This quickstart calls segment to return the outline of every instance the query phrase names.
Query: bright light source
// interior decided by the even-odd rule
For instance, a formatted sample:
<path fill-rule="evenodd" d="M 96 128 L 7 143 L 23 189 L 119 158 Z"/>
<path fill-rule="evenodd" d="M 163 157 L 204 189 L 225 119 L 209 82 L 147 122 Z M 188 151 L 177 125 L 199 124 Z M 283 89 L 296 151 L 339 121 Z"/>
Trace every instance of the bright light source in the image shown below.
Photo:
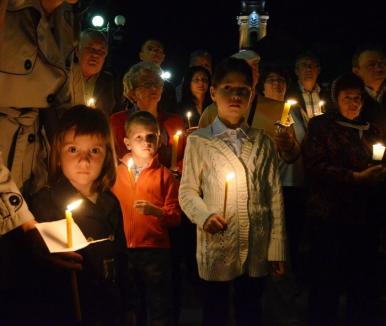
<path fill-rule="evenodd" d="M 123 26 L 125 25 L 126 21 L 125 17 L 122 15 L 117 15 L 114 19 L 114 23 L 118 26 L 124 27 Z"/>
<path fill-rule="evenodd" d="M 99 15 L 95 15 L 94 17 L 93 15 L 92 21 L 92 25 L 95 27 L 102 27 L 104 24 L 104 19 L 103 17 Z"/>
<path fill-rule="evenodd" d="M 169 80 L 171 77 L 172 76 L 170 71 L 163 71 L 161 74 L 161 78 L 164 80 Z"/>

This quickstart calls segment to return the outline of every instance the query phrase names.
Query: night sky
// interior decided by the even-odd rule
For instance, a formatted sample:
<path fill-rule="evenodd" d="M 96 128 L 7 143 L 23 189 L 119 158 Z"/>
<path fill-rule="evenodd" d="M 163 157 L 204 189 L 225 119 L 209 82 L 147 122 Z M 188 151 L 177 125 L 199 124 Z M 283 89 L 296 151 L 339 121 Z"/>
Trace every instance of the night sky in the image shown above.
<path fill-rule="evenodd" d="M 110 0 L 95 0 L 84 18 L 86 24 L 88 16 L 95 12 L 102 12 L 110 17 L 111 23 L 115 14 L 122 14 L 126 17 L 125 36 L 121 43 L 115 42 L 111 48 L 113 52 L 113 65 L 116 70 L 124 70 L 137 61 L 137 53 L 143 40 L 150 37 L 159 38 L 165 42 L 167 49 L 167 55 L 163 68 L 176 72 L 172 82 L 178 83 L 187 62 L 189 53 L 194 49 L 205 48 L 213 54 L 216 62 L 238 50 L 238 27 L 236 18 L 240 13 L 240 0 L 198 0 L 192 1 L 184 0 L 176 1 L 160 0 L 156 1 Z M 386 39 L 386 26 L 385 11 L 381 8 L 383 0 L 366 0 L 360 5 L 355 1 L 337 0 L 333 1 L 277 0 L 266 0 L 266 9 L 270 15 L 267 37 L 260 42 L 258 50 L 264 61 L 279 61 L 290 68 L 297 53 L 305 49 L 310 49 L 320 56 L 322 64 L 322 79 L 329 80 L 338 74 L 350 68 L 351 55 L 358 44 L 377 41 L 385 46 Z"/>

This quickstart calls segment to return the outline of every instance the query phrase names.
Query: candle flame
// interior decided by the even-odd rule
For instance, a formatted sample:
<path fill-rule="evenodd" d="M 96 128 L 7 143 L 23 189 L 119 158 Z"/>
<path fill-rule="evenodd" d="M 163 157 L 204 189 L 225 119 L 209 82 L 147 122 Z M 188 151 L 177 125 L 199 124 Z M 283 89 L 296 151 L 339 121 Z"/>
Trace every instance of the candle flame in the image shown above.
<path fill-rule="evenodd" d="M 79 207 L 83 200 L 82 199 L 78 199 L 80 200 L 77 200 L 71 203 L 67 206 L 67 210 L 72 211 L 77 208 Z"/>
<path fill-rule="evenodd" d="M 325 103 L 326 102 L 322 100 L 320 101 L 319 102 L 319 106 L 323 106 Z"/>
<path fill-rule="evenodd" d="M 190 111 L 189 110 L 186 114 L 187 118 L 190 119 L 192 115 L 192 112 Z"/>
<path fill-rule="evenodd" d="M 230 181 L 231 180 L 235 177 L 235 173 L 234 172 L 230 172 L 226 177 L 226 181 Z"/>
<path fill-rule="evenodd" d="M 287 102 L 289 105 L 293 105 L 297 104 L 297 101 L 293 99 L 288 99 Z"/>
<path fill-rule="evenodd" d="M 131 169 L 134 163 L 133 160 L 133 158 L 129 158 L 128 160 L 128 164 L 127 165 L 129 169 Z"/>
<path fill-rule="evenodd" d="M 95 107 L 96 102 L 94 98 L 92 97 L 88 99 L 87 104 L 88 107 Z"/>
<path fill-rule="evenodd" d="M 178 130 L 175 135 L 177 136 L 181 136 L 182 135 L 182 131 Z"/>
<path fill-rule="evenodd" d="M 381 148 L 379 149 L 386 147 L 384 146 L 380 143 L 377 143 L 372 146 L 375 148 Z"/>

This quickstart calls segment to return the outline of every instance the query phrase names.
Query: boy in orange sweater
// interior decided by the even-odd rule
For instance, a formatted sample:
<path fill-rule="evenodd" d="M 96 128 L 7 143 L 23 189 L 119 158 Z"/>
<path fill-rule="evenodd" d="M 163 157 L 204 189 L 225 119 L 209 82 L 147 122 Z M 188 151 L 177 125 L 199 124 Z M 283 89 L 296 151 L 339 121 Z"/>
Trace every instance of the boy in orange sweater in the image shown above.
<path fill-rule="evenodd" d="M 181 211 L 178 202 L 178 183 L 169 170 L 159 163 L 157 152 L 160 136 L 159 127 L 153 115 L 145 111 L 138 111 L 130 116 L 125 124 L 126 136 L 124 140 L 129 153 L 122 158 L 117 170 L 117 178 L 112 190 L 118 199 L 122 209 L 127 246 L 129 274 L 130 296 L 138 324 L 142 324 L 144 316 L 148 316 L 151 325 L 170 325 L 172 321 L 172 314 L 173 308 L 171 291 L 172 287 L 171 278 L 170 243 L 168 229 L 179 224 Z M 141 298 L 146 305 L 147 312 L 141 311 L 135 298 Z"/>

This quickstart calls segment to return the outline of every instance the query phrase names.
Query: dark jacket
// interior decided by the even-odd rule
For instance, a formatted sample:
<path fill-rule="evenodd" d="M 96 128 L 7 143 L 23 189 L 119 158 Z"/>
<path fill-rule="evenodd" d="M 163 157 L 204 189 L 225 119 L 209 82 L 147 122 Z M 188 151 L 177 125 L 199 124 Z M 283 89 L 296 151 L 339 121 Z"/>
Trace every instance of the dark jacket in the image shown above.
<path fill-rule="evenodd" d="M 121 306 L 121 299 L 120 283 L 123 276 L 125 241 L 122 224 L 122 216 L 119 203 L 110 191 L 99 194 L 96 205 L 84 197 L 81 206 L 73 211 L 73 218 L 87 239 L 97 240 L 113 236 L 114 240 L 91 244 L 78 252 L 84 257 L 83 270 L 77 273 L 82 312 L 84 320 L 93 322 L 100 321 L 104 324 L 115 324 L 115 319 L 119 318 L 119 314 Z M 39 264 L 37 269 L 32 269 L 39 274 L 34 276 L 40 281 L 40 300 L 49 307 L 48 301 L 54 302 L 58 305 L 51 308 L 50 313 L 58 320 L 71 318 L 71 314 L 73 310 L 70 290 L 70 271 L 54 270 L 50 267 Z M 76 198 L 82 197 L 78 192 L 64 177 L 52 187 L 43 189 L 32 198 L 30 208 L 36 218 L 40 222 L 45 222 L 63 219 L 66 206 Z"/>
<path fill-rule="evenodd" d="M 382 139 L 385 144 L 386 142 L 386 95 L 384 95 L 380 103 L 379 103 L 366 93 L 365 92 L 363 108 L 361 115 L 362 119 L 369 122 L 369 123 L 374 125 L 380 130 Z"/>
<path fill-rule="evenodd" d="M 337 113 L 330 112 L 310 120 L 307 133 L 302 146 L 304 162 L 309 185 L 308 210 L 308 215 L 333 222 L 347 224 L 368 223 L 368 212 L 371 198 L 377 190 L 373 187 L 355 184 L 353 176 L 354 171 L 358 172 L 366 169 L 372 158 L 372 145 L 379 141 L 379 132 L 370 125 L 369 129 L 360 131 L 356 128 L 348 126 L 349 121 L 344 119 Z M 360 129 L 366 125 L 351 123 Z"/>

